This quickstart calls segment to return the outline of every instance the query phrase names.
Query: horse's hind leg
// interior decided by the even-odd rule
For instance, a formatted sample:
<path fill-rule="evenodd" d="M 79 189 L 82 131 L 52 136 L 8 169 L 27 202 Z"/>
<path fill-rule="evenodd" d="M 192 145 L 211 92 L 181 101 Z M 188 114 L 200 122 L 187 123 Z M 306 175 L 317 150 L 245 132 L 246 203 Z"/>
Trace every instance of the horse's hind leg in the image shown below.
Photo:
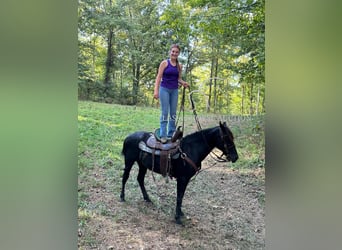
<path fill-rule="evenodd" d="M 139 171 L 138 175 L 137 180 L 140 186 L 143 196 L 144 200 L 147 202 L 151 202 L 151 201 L 146 191 L 144 184 L 144 180 L 147 170 L 147 168 L 143 166 L 141 162 L 138 162 L 139 167 Z"/>
<path fill-rule="evenodd" d="M 134 161 L 126 159 L 126 156 L 125 158 L 125 166 L 123 175 L 122 180 L 122 187 L 120 197 L 121 201 L 124 202 L 125 200 L 125 185 L 129 177 L 129 174 L 134 163 Z"/>

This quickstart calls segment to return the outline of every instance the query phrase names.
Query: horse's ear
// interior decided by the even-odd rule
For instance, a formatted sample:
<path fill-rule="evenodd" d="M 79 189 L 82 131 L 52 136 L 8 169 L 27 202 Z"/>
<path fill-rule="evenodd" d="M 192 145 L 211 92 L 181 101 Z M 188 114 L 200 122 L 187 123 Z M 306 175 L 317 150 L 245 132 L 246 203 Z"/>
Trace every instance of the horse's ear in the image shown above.
<path fill-rule="evenodd" d="M 222 128 L 223 125 L 221 121 L 219 121 L 219 124 Z"/>

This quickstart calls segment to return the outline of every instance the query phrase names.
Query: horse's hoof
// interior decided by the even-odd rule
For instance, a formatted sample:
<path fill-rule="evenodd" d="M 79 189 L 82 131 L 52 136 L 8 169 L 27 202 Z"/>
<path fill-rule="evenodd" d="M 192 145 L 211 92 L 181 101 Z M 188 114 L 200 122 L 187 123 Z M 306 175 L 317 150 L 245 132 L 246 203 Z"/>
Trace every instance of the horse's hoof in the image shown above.
<path fill-rule="evenodd" d="M 144 200 L 149 203 L 153 202 L 148 198 L 145 198 Z"/>
<path fill-rule="evenodd" d="M 182 222 L 181 218 L 177 218 L 179 219 L 176 219 L 176 224 L 181 225 L 183 226 L 183 222 Z"/>
<path fill-rule="evenodd" d="M 123 202 L 125 202 L 125 198 L 121 197 L 120 196 L 120 201 Z"/>

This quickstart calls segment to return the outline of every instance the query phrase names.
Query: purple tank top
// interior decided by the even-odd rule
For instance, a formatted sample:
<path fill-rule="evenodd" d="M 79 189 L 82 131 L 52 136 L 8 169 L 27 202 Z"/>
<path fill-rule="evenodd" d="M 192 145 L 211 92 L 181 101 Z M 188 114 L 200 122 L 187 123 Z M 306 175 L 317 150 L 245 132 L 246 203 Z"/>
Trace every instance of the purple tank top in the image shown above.
<path fill-rule="evenodd" d="M 167 66 L 164 70 L 161 83 L 160 87 L 161 86 L 170 89 L 176 89 L 178 88 L 178 84 L 179 72 L 177 65 L 175 66 L 174 66 L 171 64 L 169 58 L 167 61 L 168 65 Z"/>

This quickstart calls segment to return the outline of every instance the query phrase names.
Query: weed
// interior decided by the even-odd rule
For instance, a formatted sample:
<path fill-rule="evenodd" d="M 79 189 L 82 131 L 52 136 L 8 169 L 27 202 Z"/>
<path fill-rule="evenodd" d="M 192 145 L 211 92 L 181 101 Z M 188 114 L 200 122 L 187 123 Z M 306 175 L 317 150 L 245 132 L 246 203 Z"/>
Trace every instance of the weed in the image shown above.
<path fill-rule="evenodd" d="M 93 215 L 92 214 L 89 210 L 83 209 L 78 209 L 78 218 L 80 222 L 78 222 L 82 225 L 83 225 L 92 218 Z"/>

